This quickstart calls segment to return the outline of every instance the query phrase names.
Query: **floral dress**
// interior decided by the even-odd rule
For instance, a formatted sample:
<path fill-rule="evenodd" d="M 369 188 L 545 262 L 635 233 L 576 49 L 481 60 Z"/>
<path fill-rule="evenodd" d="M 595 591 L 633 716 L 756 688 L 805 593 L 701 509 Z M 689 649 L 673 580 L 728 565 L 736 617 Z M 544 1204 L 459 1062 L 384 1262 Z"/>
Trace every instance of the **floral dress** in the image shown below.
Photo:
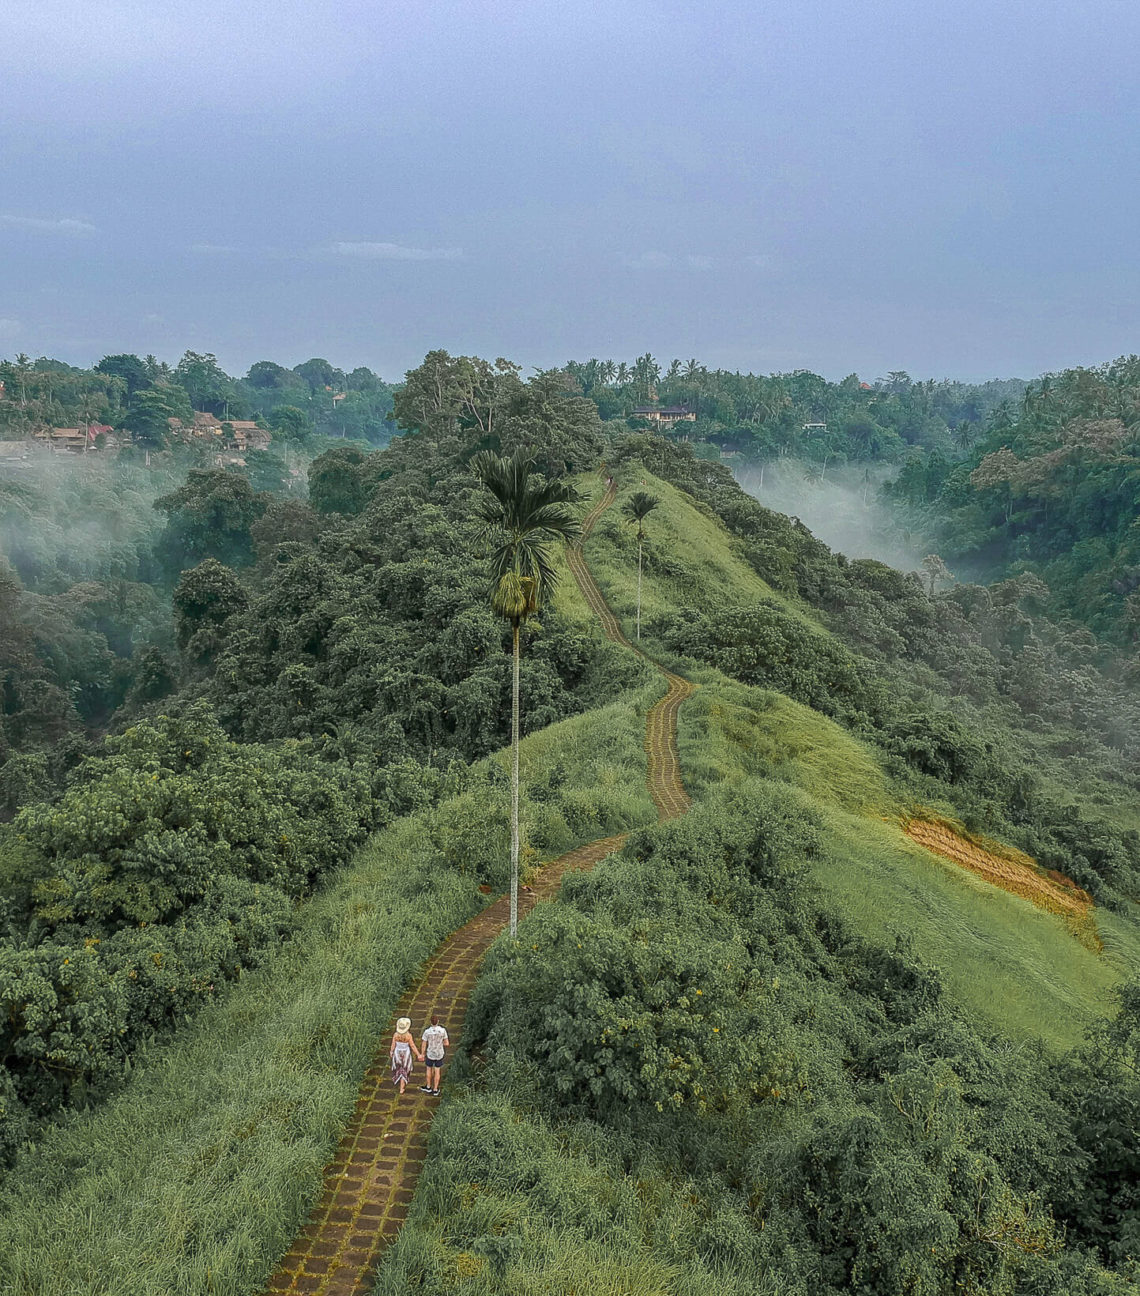
<path fill-rule="evenodd" d="M 391 1059 L 392 1076 L 393 1082 L 398 1085 L 402 1082 L 407 1082 L 411 1074 L 413 1057 L 411 1047 L 406 1041 L 398 1040 L 395 1044 Z"/>

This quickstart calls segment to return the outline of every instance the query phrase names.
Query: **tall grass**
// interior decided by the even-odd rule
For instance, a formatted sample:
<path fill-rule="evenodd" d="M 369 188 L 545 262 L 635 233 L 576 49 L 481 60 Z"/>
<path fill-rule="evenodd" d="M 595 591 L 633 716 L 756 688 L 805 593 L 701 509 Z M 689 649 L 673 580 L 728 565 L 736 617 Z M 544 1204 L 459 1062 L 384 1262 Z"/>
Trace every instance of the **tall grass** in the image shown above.
<path fill-rule="evenodd" d="M 1036 1036 L 1062 1049 L 1078 1042 L 1089 1023 L 1111 1009 L 1113 989 L 1140 964 L 1140 923 L 1098 908 L 1095 918 L 1106 949 L 1101 956 L 1083 948 L 1060 921 L 909 841 L 893 821 L 909 800 L 909 790 L 894 785 L 881 766 L 879 752 L 821 714 L 778 693 L 742 685 L 705 666 L 672 662 L 702 686 L 680 709 L 679 746 L 685 787 L 698 799 L 724 783 L 755 776 L 780 780 L 801 789 L 823 815 L 833 846 L 816 867 L 830 900 L 861 934 L 878 940 L 895 931 L 913 939 L 923 956 L 941 967 L 951 992 L 989 1026 L 1017 1037 Z M 647 566 L 643 594 L 643 625 L 658 611 L 774 595 L 738 552 L 735 540 L 690 497 L 637 468 L 625 471 L 622 494 L 644 485 L 663 500 L 648 521 L 657 558 Z M 587 549 L 591 566 L 606 596 L 630 623 L 636 588 L 636 547 L 631 528 L 621 526 L 614 509 L 605 515 Z M 954 816 L 955 807 L 934 801 L 930 808 Z M 650 637 L 648 650 L 670 660 Z M 1117 807 L 1122 820 L 1135 807 Z"/>
<path fill-rule="evenodd" d="M 653 619 L 689 607 L 705 609 L 715 604 L 746 604 L 762 598 L 778 601 L 791 613 L 819 627 L 806 608 L 766 583 L 744 557 L 742 545 L 704 505 L 636 464 L 623 467 L 618 479 L 619 492 L 615 505 L 600 518 L 586 547 L 591 570 L 611 607 L 632 638 L 637 589 L 637 553 L 636 528 L 628 524 L 620 511 L 623 500 L 635 490 L 646 490 L 660 501 L 646 521 L 645 565 L 642 592 L 642 644 Z M 577 481 L 587 491 L 593 490 L 588 477 Z"/>
<path fill-rule="evenodd" d="M 472 817 L 494 823 L 499 816 L 484 792 L 474 807 L 461 796 L 397 823 L 378 835 L 300 911 L 292 938 L 261 968 L 242 977 L 230 994 L 140 1061 L 120 1094 L 93 1113 L 81 1113 L 51 1129 L 19 1159 L 0 1193 L 0 1292 L 7 1296 L 248 1296 L 263 1283 L 319 1193 L 322 1172 L 355 1101 L 358 1085 L 404 988 L 443 936 L 479 910 L 478 873 L 460 858 L 448 863 L 445 849 Z M 523 741 L 524 775 L 542 796 L 530 808 L 543 827 L 544 858 L 596 837 L 655 819 L 645 786 L 644 711 L 657 694 L 653 688 L 564 722 Z M 496 840 L 483 836 L 473 849 L 495 850 Z"/>
<path fill-rule="evenodd" d="M 879 765 L 874 750 L 822 715 L 783 696 L 730 681 L 707 667 L 696 674 L 703 686 L 682 708 L 679 727 L 682 764 L 689 789 L 700 797 L 722 784 L 760 775 L 799 787 L 823 819 L 829 847 L 813 865 L 830 903 L 861 934 L 876 941 L 897 932 L 913 940 L 924 959 L 940 967 L 949 990 L 983 1022 L 1016 1038 L 1037 1037 L 1061 1049 L 1077 1044 L 1092 1021 L 1112 1010 L 1114 989 L 1140 964 L 1140 926 L 1134 921 L 1098 908 L 1094 914 L 1105 943 L 1105 954 L 1092 953 L 1073 936 L 1062 921 L 909 840 L 895 819 L 907 797 L 892 786 Z"/>
<path fill-rule="evenodd" d="M 693 1181 L 660 1163 L 652 1147 L 587 1122 L 552 1123 L 535 1112 L 533 1101 L 516 1077 L 511 1094 L 463 1089 L 441 1108 L 432 1126 L 431 1154 L 419 1181 L 412 1215 L 378 1271 L 373 1296 L 402 1296 L 409 1291 L 458 1292 L 470 1296 L 773 1296 L 781 1290 L 759 1275 L 727 1271 L 695 1255 L 702 1234 L 715 1227 L 707 1198 Z M 511 1072 L 510 1059 L 500 1059 L 497 1070 Z"/>

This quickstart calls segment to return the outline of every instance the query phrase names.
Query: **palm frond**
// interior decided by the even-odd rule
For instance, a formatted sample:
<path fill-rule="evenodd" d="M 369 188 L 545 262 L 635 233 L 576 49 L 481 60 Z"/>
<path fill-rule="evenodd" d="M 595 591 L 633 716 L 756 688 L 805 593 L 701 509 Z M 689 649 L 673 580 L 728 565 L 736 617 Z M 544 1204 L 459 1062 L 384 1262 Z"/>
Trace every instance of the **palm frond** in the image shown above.
<path fill-rule="evenodd" d="M 485 451 L 473 457 L 470 466 L 492 496 L 481 501 L 477 510 L 482 525 L 479 538 L 495 542 L 488 560 L 492 605 L 498 613 L 512 620 L 524 620 L 554 588 L 558 576 L 549 549 L 559 539 L 571 540 L 580 533 L 580 523 L 569 507 L 578 497 L 571 484 L 559 481 L 531 481 L 534 459 L 521 449 L 508 458 Z"/>
<path fill-rule="evenodd" d="M 658 497 L 643 491 L 638 491 L 629 497 L 623 505 L 622 511 L 629 521 L 640 523 L 659 505 L 660 501 Z"/>

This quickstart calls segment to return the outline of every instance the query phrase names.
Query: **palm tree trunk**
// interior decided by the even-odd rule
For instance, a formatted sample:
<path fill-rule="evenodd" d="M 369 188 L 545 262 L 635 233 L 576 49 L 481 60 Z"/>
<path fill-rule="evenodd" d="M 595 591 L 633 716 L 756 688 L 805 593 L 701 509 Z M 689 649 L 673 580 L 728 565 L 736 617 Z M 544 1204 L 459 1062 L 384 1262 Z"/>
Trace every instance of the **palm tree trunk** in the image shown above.
<path fill-rule="evenodd" d="M 517 935 L 518 915 L 519 816 L 519 722 L 520 700 L 520 634 L 518 622 L 513 625 L 512 723 L 512 765 L 511 854 L 510 911 L 510 934 L 512 938 Z"/>
<path fill-rule="evenodd" d="M 638 574 L 637 597 L 636 628 L 636 639 L 640 642 L 640 623 L 641 601 L 642 577 L 642 557 L 643 547 L 641 539 L 639 537 L 639 557 Z"/>

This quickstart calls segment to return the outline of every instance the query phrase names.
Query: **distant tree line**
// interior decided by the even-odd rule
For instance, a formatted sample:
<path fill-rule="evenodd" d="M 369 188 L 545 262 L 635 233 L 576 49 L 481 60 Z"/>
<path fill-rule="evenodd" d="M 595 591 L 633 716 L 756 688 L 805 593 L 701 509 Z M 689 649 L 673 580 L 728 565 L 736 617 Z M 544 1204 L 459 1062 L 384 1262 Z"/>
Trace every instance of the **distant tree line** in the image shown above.
<path fill-rule="evenodd" d="M 941 552 L 951 562 L 969 563 L 986 579 L 999 579 L 1021 572 L 1032 573 L 1043 582 L 1043 602 L 1056 616 L 1071 617 L 1111 643 L 1134 650 L 1140 636 L 1140 358 L 1133 355 L 1095 368 L 1075 368 L 1047 375 L 1029 385 L 1018 403 L 1004 402 L 993 410 L 967 456 L 955 463 L 941 456 L 909 459 L 889 491 L 892 499 L 913 509 L 917 523 L 936 535 Z"/>
<path fill-rule="evenodd" d="M 117 354 L 105 356 L 89 371 L 47 358 L 32 359 L 24 354 L 0 362 L 4 398 L 0 403 L 0 439 L 17 439 L 45 426 L 108 425 L 129 434 L 134 444 L 158 450 L 168 442 L 171 417 L 188 423 L 194 410 L 214 415 L 218 420 L 260 421 L 281 442 L 304 442 L 313 437 L 333 437 L 383 445 L 392 435 L 393 388 L 364 366 L 347 373 L 321 358 L 313 358 L 290 369 L 268 360 L 255 362 L 244 377 L 232 377 L 222 370 L 213 354 L 187 351 L 174 367 L 150 355 Z"/>

